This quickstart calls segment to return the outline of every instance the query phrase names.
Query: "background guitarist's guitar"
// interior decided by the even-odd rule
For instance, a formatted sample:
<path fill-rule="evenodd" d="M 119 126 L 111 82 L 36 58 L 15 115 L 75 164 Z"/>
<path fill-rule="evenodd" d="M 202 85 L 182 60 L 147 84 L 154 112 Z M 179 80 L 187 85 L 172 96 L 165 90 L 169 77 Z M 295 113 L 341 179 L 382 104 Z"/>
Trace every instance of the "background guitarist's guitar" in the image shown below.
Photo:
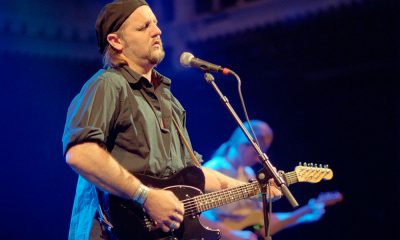
<path fill-rule="evenodd" d="M 197 167 L 192 166 L 183 169 L 175 175 L 167 179 L 160 179 L 145 175 L 135 174 L 145 185 L 155 188 L 161 188 L 172 191 L 184 205 L 185 211 L 184 219 L 179 229 L 166 233 L 156 227 L 154 222 L 144 210 L 132 201 L 120 198 L 113 195 L 103 194 L 101 201 L 102 209 L 113 226 L 113 233 L 117 236 L 119 240 L 132 239 L 213 239 L 219 239 L 220 235 L 219 231 L 203 227 L 198 218 L 201 212 L 260 194 L 260 187 L 257 181 L 245 184 L 232 188 L 204 194 L 205 179 L 202 170 Z M 331 170 L 327 168 L 323 168 L 304 166 L 297 166 L 295 171 L 283 174 L 284 179 L 288 181 L 287 185 L 297 182 L 318 182 L 324 179 L 328 180 L 332 178 L 333 174 Z"/>
<path fill-rule="evenodd" d="M 237 220 L 233 220 L 229 218 L 223 219 L 221 222 L 221 224 L 229 228 L 229 229 L 236 230 L 251 229 L 252 226 L 260 226 L 264 225 L 264 219 L 262 210 L 260 211 L 253 211 L 242 219 L 238 221 Z M 323 206 L 331 206 L 343 200 L 343 195 L 339 192 L 325 192 L 320 194 L 319 195 L 316 200 L 315 198 L 314 204 L 318 204 L 320 203 L 325 205 Z"/>

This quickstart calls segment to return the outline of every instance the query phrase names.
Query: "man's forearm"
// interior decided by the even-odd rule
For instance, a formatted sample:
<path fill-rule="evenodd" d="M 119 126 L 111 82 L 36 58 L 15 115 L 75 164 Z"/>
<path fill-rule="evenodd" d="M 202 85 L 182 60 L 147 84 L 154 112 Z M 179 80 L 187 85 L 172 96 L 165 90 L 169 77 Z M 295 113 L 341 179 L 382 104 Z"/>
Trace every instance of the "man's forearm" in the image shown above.
<path fill-rule="evenodd" d="M 140 185 L 140 181 L 119 164 L 111 155 L 97 144 L 88 142 L 76 145 L 69 149 L 66 155 L 66 160 L 69 165 L 84 178 L 98 187 L 110 193 L 127 199 L 132 197 Z"/>
<path fill-rule="evenodd" d="M 300 223 L 298 220 L 303 216 L 311 211 L 306 207 L 308 206 L 304 206 L 292 212 L 287 212 L 283 213 L 283 212 L 274 213 L 272 214 L 271 225 L 270 224 L 271 230 L 271 234 L 275 234 L 275 233 L 287 228 L 292 227 Z"/>

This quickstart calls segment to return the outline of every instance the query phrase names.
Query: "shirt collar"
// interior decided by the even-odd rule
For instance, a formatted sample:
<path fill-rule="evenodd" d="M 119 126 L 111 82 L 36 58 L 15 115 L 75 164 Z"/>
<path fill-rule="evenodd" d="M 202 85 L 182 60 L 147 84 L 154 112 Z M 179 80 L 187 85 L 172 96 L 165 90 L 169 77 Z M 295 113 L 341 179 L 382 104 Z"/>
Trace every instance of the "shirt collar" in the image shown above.
<path fill-rule="evenodd" d="M 121 70 L 122 75 L 126 78 L 129 83 L 136 84 L 140 81 L 144 81 L 148 83 L 148 81 L 142 76 L 133 70 L 126 65 L 122 67 Z M 171 84 L 171 80 L 158 72 L 154 69 L 153 68 L 152 77 L 152 78 L 156 78 L 160 80 L 160 82 L 166 85 L 166 86 L 170 86 Z"/>

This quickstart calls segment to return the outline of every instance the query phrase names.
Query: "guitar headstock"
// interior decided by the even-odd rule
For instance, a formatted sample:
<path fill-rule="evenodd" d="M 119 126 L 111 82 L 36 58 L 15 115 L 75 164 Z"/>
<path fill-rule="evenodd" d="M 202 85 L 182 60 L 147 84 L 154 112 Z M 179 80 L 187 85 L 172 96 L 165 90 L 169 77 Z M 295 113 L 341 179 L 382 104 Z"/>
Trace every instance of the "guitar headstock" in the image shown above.
<path fill-rule="evenodd" d="M 331 169 L 329 169 L 327 165 L 322 166 L 322 164 L 316 165 L 318 164 L 304 163 L 302 166 L 300 162 L 299 166 L 296 167 L 294 171 L 296 173 L 298 180 L 298 182 L 302 182 L 317 183 L 321 181 L 322 180 L 329 180 L 333 178 L 333 173 Z"/>

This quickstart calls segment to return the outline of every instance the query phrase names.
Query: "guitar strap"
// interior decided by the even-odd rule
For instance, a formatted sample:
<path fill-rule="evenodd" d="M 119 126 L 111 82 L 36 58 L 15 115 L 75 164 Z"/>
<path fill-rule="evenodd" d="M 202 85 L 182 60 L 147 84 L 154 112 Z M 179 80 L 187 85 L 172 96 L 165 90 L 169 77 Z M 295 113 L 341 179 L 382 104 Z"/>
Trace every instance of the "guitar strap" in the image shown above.
<path fill-rule="evenodd" d="M 200 167 L 201 167 L 201 165 L 199 161 L 195 155 L 192 148 L 191 148 L 189 143 L 185 137 L 175 118 L 174 116 L 172 119 L 175 126 L 178 132 L 182 142 L 187 149 L 191 158 L 192 161 L 195 166 Z"/>

